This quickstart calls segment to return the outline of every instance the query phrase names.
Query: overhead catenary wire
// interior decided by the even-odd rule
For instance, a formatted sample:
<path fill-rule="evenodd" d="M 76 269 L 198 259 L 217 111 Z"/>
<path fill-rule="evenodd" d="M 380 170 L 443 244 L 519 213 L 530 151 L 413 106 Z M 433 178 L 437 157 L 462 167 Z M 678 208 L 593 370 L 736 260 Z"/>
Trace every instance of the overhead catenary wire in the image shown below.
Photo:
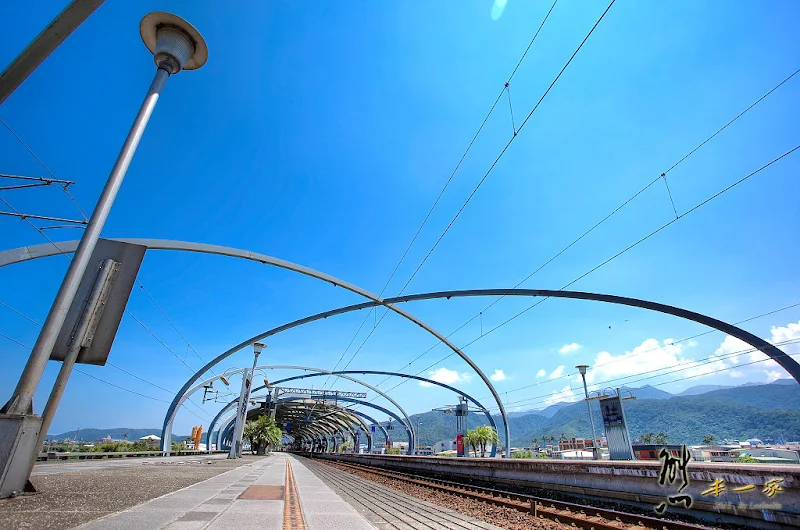
<path fill-rule="evenodd" d="M 800 72 L 800 67 L 771 88 L 743 110 L 682 156 L 668 168 L 624 201 L 609 213 L 534 270 L 512 287 L 517 288 L 526 282 L 614 216 L 640 196 L 662 178 L 666 179 L 666 176 L 721 133 L 745 115 L 760 103 L 793 78 Z M 506 297 L 504 295 L 497 298 L 446 336 L 449 338 L 472 322 L 482 313 L 486 311 Z M 441 344 L 439 341 L 403 367 L 408 367 Z M 670 198 L 676 218 L 677 214 L 670 192 Z M 378 386 L 388 379 L 388 377 L 379 383 Z"/>
<path fill-rule="evenodd" d="M 590 386 L 603 388 L 612 384 L 625 386 L 643 381 L 667 376 L 676 373 L 699 368 L 714 363 L 749 353 L 753 353 L 760 350 L 751 347 L 734 352 L 730 352 L 702 360 L 692 359 L 683 359 L 680 364 L 646 371 L 636 374 L 627 375 L 593 383 Z M 651 385 L 652 386 L 659 386 L 695 377 L 701 377 L 725 370 L 731 370 L 761 362 L 774 360 L 768 357 L 746 363 L 741 363 L 729 366 L 719 370 L 704 372 L 687 377 Z M 560 392 L 551 392 L 549 393 L 509 402 L 505 405 L 518 406 L 522 404 L 529 406 L 540 404 L 546 404 L 554 394 L 558 394 Z M 800 343 L 800 339 L 790 339 L 774 343 L 775 346 L 791 345 Z M 652 374 L 632 381 L 622 382 L 626 379 L 640 376 L 645 374 Z M 489 406 L 486 410 L 496 410 L 498 406 Z M 796 356 L 800 353 L 786 354 L 790 356 Z"/>
<path fill-rule="evenodd" d="M 0 121 L 4 126 L 14 137 L 45 170 L 53 179 L 60 180 L 54 173 L 23 139 L 0 117 Z M 155 300 L 153 296 L 149 293 L 141 282 L 137 282 L 159 311 L 187 345 L 204 364 L 205 361 L 189 342 L 166 313 Z M 157 336 L 134 315 L 126 309 L 127 313 L 171 353 L 188 368 L 193 372 L 195 371 Z M 43 228 L 38 227 L 31 222 L 27 217 L 21 217 L 25 221 L 38 232 L 60 252 L 67 260 L 71 259 L 53 240 L 44 233 Z M 89 221 L 86 213 L 72 194 L 68 190 L 68 183 L 61 188 L 69 196 L 83 217 L 85 221 Z M 4 199 L 0 196 L 0 200 L 16 213 L 23 215 Z"/>
<path fill-rule="evenodd" d="M 559 290 L 565 289 L 621 256 L 676 222 L 712 201 L 791 154 L 800 149 L 800 144 L 785 152 L 697 204 L 674 219 L 670 220 L 651 232 L 577 277 L 563 286 Z M 534 307 L 544 302 L 549 297 L 542 297 L 538 301 L 475 338 L 464 345 L 459 349 L 464 350 L 471 345 L 511 322 Z M 417 372 L 417 376 L 432 368 L 456 354 L 452 352 L 427 367 Z M 408 382 L 402 381 L 386 391 L 387 393 Z"/>
<path fill-rule="evenodd" d="M 173 395 L 177 392 L 165 388 L 135 374 L 107 360 L 106 364 L 131 376 L 149 385 Z M 40 323 L 31 317 L 9 305 L 3 302 L 0 302 L 1 305 L 11 311 L 23 318 L 41 327 Z M 25 348 L 31 351 L 32 347 L 0 332 L 0 336 Z M 194 402 L 187 398 L 186 403 L 193 405 L 204 414 L 210 415 L 201 408 Z M 113 384 L 111 385 L 129 392 L 135 393 L 137 392 Z M 107 381 L 90 375 L 90 376 L 103 382 Z M 187 410 L 199 418 L 199 416 L 187 408 Z M 147 396 L 151 399 L 156 399 L 151 397 Z"/>
<path fill-rule="evenodd" d="M 516 132 L 505 145 L 451 220 L 418 265 L 401 289 L 397 296 L 402 294 L 424 265 L 463 212 L 469 203 L 484 183 L 522 130 L 580 51 L 610 10 L 616 0 L 612 0 L 586 35 L 522 122 Z M 363 347 L 388 313 L 388 309 L 370 332 L 345 366 L 346 369 L 352 362 L 358 353 Z"/>
<path fill-rule="evenodd" d="M 424 218 L 380 291 L 378 296 L 381 297 L 392 280 L 430 218 L 450 184 L 492 115 L 503 94 L 508 88 L 519 68 L 551 14 L 558 1 L 555 0 L 546 14 L 515 66 L 513 70 L 482 121 L 453 170 L 450 174 Z M 368 314 L 359 326 L 356 332 L 337 361 L 332 371 L 336 371 L 368 319 Z M 381 322 L 377 320 L 372 329 L 373 332 Z M 323 382 L 323 387 L 328 384 L 329 376 Z M 349 366 L 349 362 L 345 367 Z"/>
<path fill-rule="evenodd" d="M 607 366 L 632 359 L 641 355 L 661 350 L 665 346 L 675 346 L 719 331 L 715 329 L 711 329 L 704 332 L 700 333 L 675 341 L 637 352 L 633 352 L 629 355 L 619 356 L 606 362 L 594 364 L 593 368 L 598 368 Z M 570 372 L 552 379 L 548 379 L 520 387 L 508 390 L 507 393 L 513 393 L 560 380 L 569 379 L 578 374 L 578 372 Z M 766 312 L 758 315 L 734 322 L 733 325 L 738 325 L 783 311 L 800 306 L 800 303 L 794 303 L 784 307 Z M 485 396 L 479 399 L 489 398 L 492 396 Z"/>

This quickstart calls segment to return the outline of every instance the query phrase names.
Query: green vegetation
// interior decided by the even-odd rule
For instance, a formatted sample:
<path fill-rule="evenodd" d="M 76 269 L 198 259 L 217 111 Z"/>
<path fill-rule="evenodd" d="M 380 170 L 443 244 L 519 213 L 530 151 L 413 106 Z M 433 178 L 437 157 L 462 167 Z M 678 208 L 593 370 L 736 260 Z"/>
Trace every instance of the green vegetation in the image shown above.
<path fill-rule="evenodd" d="M 702 444 L 705 445 L 710 445 L 715 439 L 716 438 L 712 435 L 706 435 L 702 440 Z"/>
<path fill-rule="evenodd" d="M 511 454 L 511 458 L 522 459 L 529 459 L 534 458 L 533 451 L 529 450 L 522 450 Z"/>
<path fill-rule="evenodd" d="M 281 443 L 282 435 L 282 431 L 276 424 L 273 418 L 265 415 L 261 415 L 254 421 L 247 422 L 242 435 L 249 440 L 253 454 L 264 455 L 268 447 L 276 447 Z"/>
<path fill-rule="evenodd" d="M 401 454 L 401 449 L 397 447 L 389 447 L 386 452 L 386 454 L 393 455 L 397 455 Z"/>
<path fill-rule="evenodd" d="M 340 444 L 337 451 L 341 453 L 352 450 L 354 446 L 353 440 L 348 438 L 347 440 Z"/>
<path fill-rule="evenodd" d="M 737 460 L 738 463 L 758 463 L 758 460 L 748 455 L 744 454 L 741 454 Z"/>
<path fill-rule="evenodd" d="M 499 437 L 496 430 L 494 428 L 487 425 L 483 425 L 467 431 L 466 440 L 476 453 L 479 448 L 482 457 L 484 457 L 488 446 L 499 443 Z"/>

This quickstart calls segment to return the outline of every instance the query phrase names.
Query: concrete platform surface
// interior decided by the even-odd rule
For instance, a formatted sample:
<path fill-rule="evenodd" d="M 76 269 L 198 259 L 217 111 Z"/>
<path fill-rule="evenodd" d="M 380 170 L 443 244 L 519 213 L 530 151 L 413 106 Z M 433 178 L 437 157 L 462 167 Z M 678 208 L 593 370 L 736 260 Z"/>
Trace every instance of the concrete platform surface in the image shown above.
<path fill-rule="evenodd" d="M 291 465 L 305 523 L 307 530 L 325 530 L 335 528 L 344 528 L 356 530 L 367 530 L 375 528 L 352 507 L 334 492 L 293 456 L 281 452 L 246 463 L 242 466 L 207 480 L 80 526 L 79 530 L 103 530 L 144 529 L 185 530 L 202 529 L 217 530 L 233 528 L 240 530 L 256 529 L 279 530 L 284 529 L 284 489 L 289 486 L 286 481 L 286 464 L 288 459 Z"/>
<path fill-rule="evenodd" d="M 31 480 L 41 493 L 16 498 L 0 500 L 0 529 L 64 530 L 126 509 L 216 476 L 253 461 L 256 457 L 234 460 L 210 456 L 206 457 L 175 457 L 167 459 L 144 459 L 59 462 L 35 467 Z"/>

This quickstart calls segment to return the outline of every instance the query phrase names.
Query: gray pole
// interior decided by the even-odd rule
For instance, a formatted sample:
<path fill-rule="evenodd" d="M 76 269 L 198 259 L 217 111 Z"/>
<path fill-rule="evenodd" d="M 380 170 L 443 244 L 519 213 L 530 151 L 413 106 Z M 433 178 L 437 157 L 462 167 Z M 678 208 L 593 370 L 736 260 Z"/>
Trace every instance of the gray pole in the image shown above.
<path fill-rule="evenodd" d="M 191 25 L 179 18 L 166 13 L 151 13 L 143 19 L 140 28 L 145 45 L 153 52 L 158 69 L 110 174 L 68 268 L 64 278 L 13 394 L 0 412 L 0 439 L 11 441 L 0 452 L 0 498 L 10 496 L 22 490 L 29 475 L 38 445 L 37 440 L 43 429 L 42 418 L 33 415 L 32 400 L 70 308 L 74 303 L 76 294 L 117 194 L 168 76 L 184 69 L 200 68 L 207 58 L 207 49 L 200 35 Z M 67 373 L 58 380 L 63 387 Z M 61 393 L 57 388 L 55 394 Z"/>
<path fill-rule="evenodd" d="M 245 399 L 246 388 L 248 379 L 248 375 L 245 370 L 242 375 L 243 379 L 239 399 L 239 404 L 236 415 L 233 437 L 233 441 L 231 444 L 229 451 L 228 459 L 233 459 L 237 458 L 237 440 L 239 439 L 238 435 L 242 421 L 243 411 L 244 408 L 244 415 L 246 415 L 247 403 Z"/>
<path fill-rule="evenodd" d="M 254 362 L 249 377 L 246 371 L 243 374 L 243 382 L 240 395 L 240 402 L 235 424 L 232 442 L 228 457 L 229 459 L 242 457 L 242 444 L 244 425 L 246 421 L 247 409 L 250 393 L 259 355 L 264 347 L 262 343 L 254 343 Z"/>
<path fill-rule="evenodd" d="M 102 314 L 102 307 L 105 303 L 110 293 L 110 287 L 120 264 L 108 258 L 102 265 L 86 305 L 87 310 L 83 314 L 76 330 L 70 349 L 64 359 L 60 370 L 42 414 L 42 422 L 34 455 L 38 455 L 42 447 L 44 440 L 49 429 L 75 363 L 80 353 L 84 348 L 87 337 L 97 325 L 96 315 Z"/>
<path fill-rule="evenodd" d="M 3 412 L 10 414 L 32 414 L 32 399 L 68 312 L 73 302 L 81 280 L 85 272 L 101 232 L 137 147 L 169 74 L 166 70 L 159 68 L 109 177 L 71 262 L 67 272 L 11 399 L 4 407 Z"/>
<path fill-rule="evenodd" d="M 588 391 L 585 374 L 588 367 L 587 365 L 580 365 L 576 367 L 578 368 L 582 377 L 585 395 L 585 400 L 587 405 L 587 409 L 590 421 L 591 429 L 592 433 L 593 449 L 592 447 L 594 460 L 598 459 L 598 453 L 596 445 L 597 444 L 597 440 L 590 403 L 588 396 Z"/>

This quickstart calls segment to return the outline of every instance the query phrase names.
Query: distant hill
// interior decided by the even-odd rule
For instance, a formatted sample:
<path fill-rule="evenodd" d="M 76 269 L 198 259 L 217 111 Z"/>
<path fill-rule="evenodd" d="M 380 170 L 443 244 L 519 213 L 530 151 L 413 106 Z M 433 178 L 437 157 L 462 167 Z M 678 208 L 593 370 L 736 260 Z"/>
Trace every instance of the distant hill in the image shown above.
<path fill-rule="evenodd" d="M 674 396 L 670 393 L 649 385 L 642 386 L 644 387 L 636 388 L 622 387 L 623 393 L 623 397 L 627 395 L 625 391 L 628 390 L 638 399 L 667 399 Z"/>
<path fill-rule="evenodd" d="M 722 385 L 698 385 L 686 389 L 678 394 L 676 394 L 681 396 L 692 395 L 696 395 L 705 393 L 717 390 L 733 388 L 734 387 Z"/>
<path fill-rule="evenodd" d="M 125 439 L 122 435 L 127 433 L 127 441 L 133 441 L 145 436 L 154 434 L 161 437 L 161 428 L 113 428 L 107 429 L 87 428 L 83 429 L 69 431 L 59 434 L 48 434 L 45 440 L 61 440 L 68 439 L 75 440 L 78 436 L 81 441 L 92 442 L 99 440 L 108 436 L 115 440 L 121 440 Z M 178 441 L 183 441 L 189 438 L 189 434 L 184 436 L 173 436 L 173 440 Z M 205 440 L 205 433 L 202 438 Z"/>
<path fill-rule="evenodd" d="M 672 395 L 653 387 L 631 389 L 637 399 L 623 402 L 631 438 L 635 439 L 648 432 L 667 434 L 669 441 L 675 443 L 698 444 L 708 434 L 718 439 L 781 438 L 788 440 L 800 440 L 800 386 L 792 380 L 782 379 L 770 384 L 750 385 L 719 389 L 693 394 Z M 535 437 L 541 444 L 543 436 L 590 437 L 591 433 L 585 402 L 580 401 L 573 403 L 558 403 L 539 411 L 525 411 L 509 415 L 513 446 L 528 447 Z M 456 417 L 436 410 L 413 416 L 420 444 L 431 445 L 440 440 L 454 439 L 456 434 Z M 113 429 L 81 429 L 79 435 L 82 440 L 94 441 L 108 435 L 120 440 L 126 431 L 130 441 L 151 434 L 160 435 L 160 428 L 143 429 L 117 428 Z M 471 412 L 466 422 L 470 428 L 488 423 L 485 414 Z M 602 432 L 602 422 L 597 402 L 592 402 L 593 418 L 599 436 Z M 396 427 L 391 432 L 392 441 L 406 441 L 405 431 Z M 70 431 L 56 435 L 48 435 L 48 439 L 76 438 L 76 431 Z M 499 415 L 493 415 L 501 434 L 503 429 Z M 186 440 L 189 436 L 173 436 L 176 441 Z M 377 443 L 384 443 L 380 435 Z M 694 388 L 703 390 L 705 385 Z"/>
<path fill-rule="evenodd" d="M 531 411 L 537 414 L 549 418 L 550 418 L 557 412 L 561 409 L 568 406 L 572 405 L 574 403 L 566 402 L 560 402 L 549 406 L 541 410 L 537 411 Z"/>

